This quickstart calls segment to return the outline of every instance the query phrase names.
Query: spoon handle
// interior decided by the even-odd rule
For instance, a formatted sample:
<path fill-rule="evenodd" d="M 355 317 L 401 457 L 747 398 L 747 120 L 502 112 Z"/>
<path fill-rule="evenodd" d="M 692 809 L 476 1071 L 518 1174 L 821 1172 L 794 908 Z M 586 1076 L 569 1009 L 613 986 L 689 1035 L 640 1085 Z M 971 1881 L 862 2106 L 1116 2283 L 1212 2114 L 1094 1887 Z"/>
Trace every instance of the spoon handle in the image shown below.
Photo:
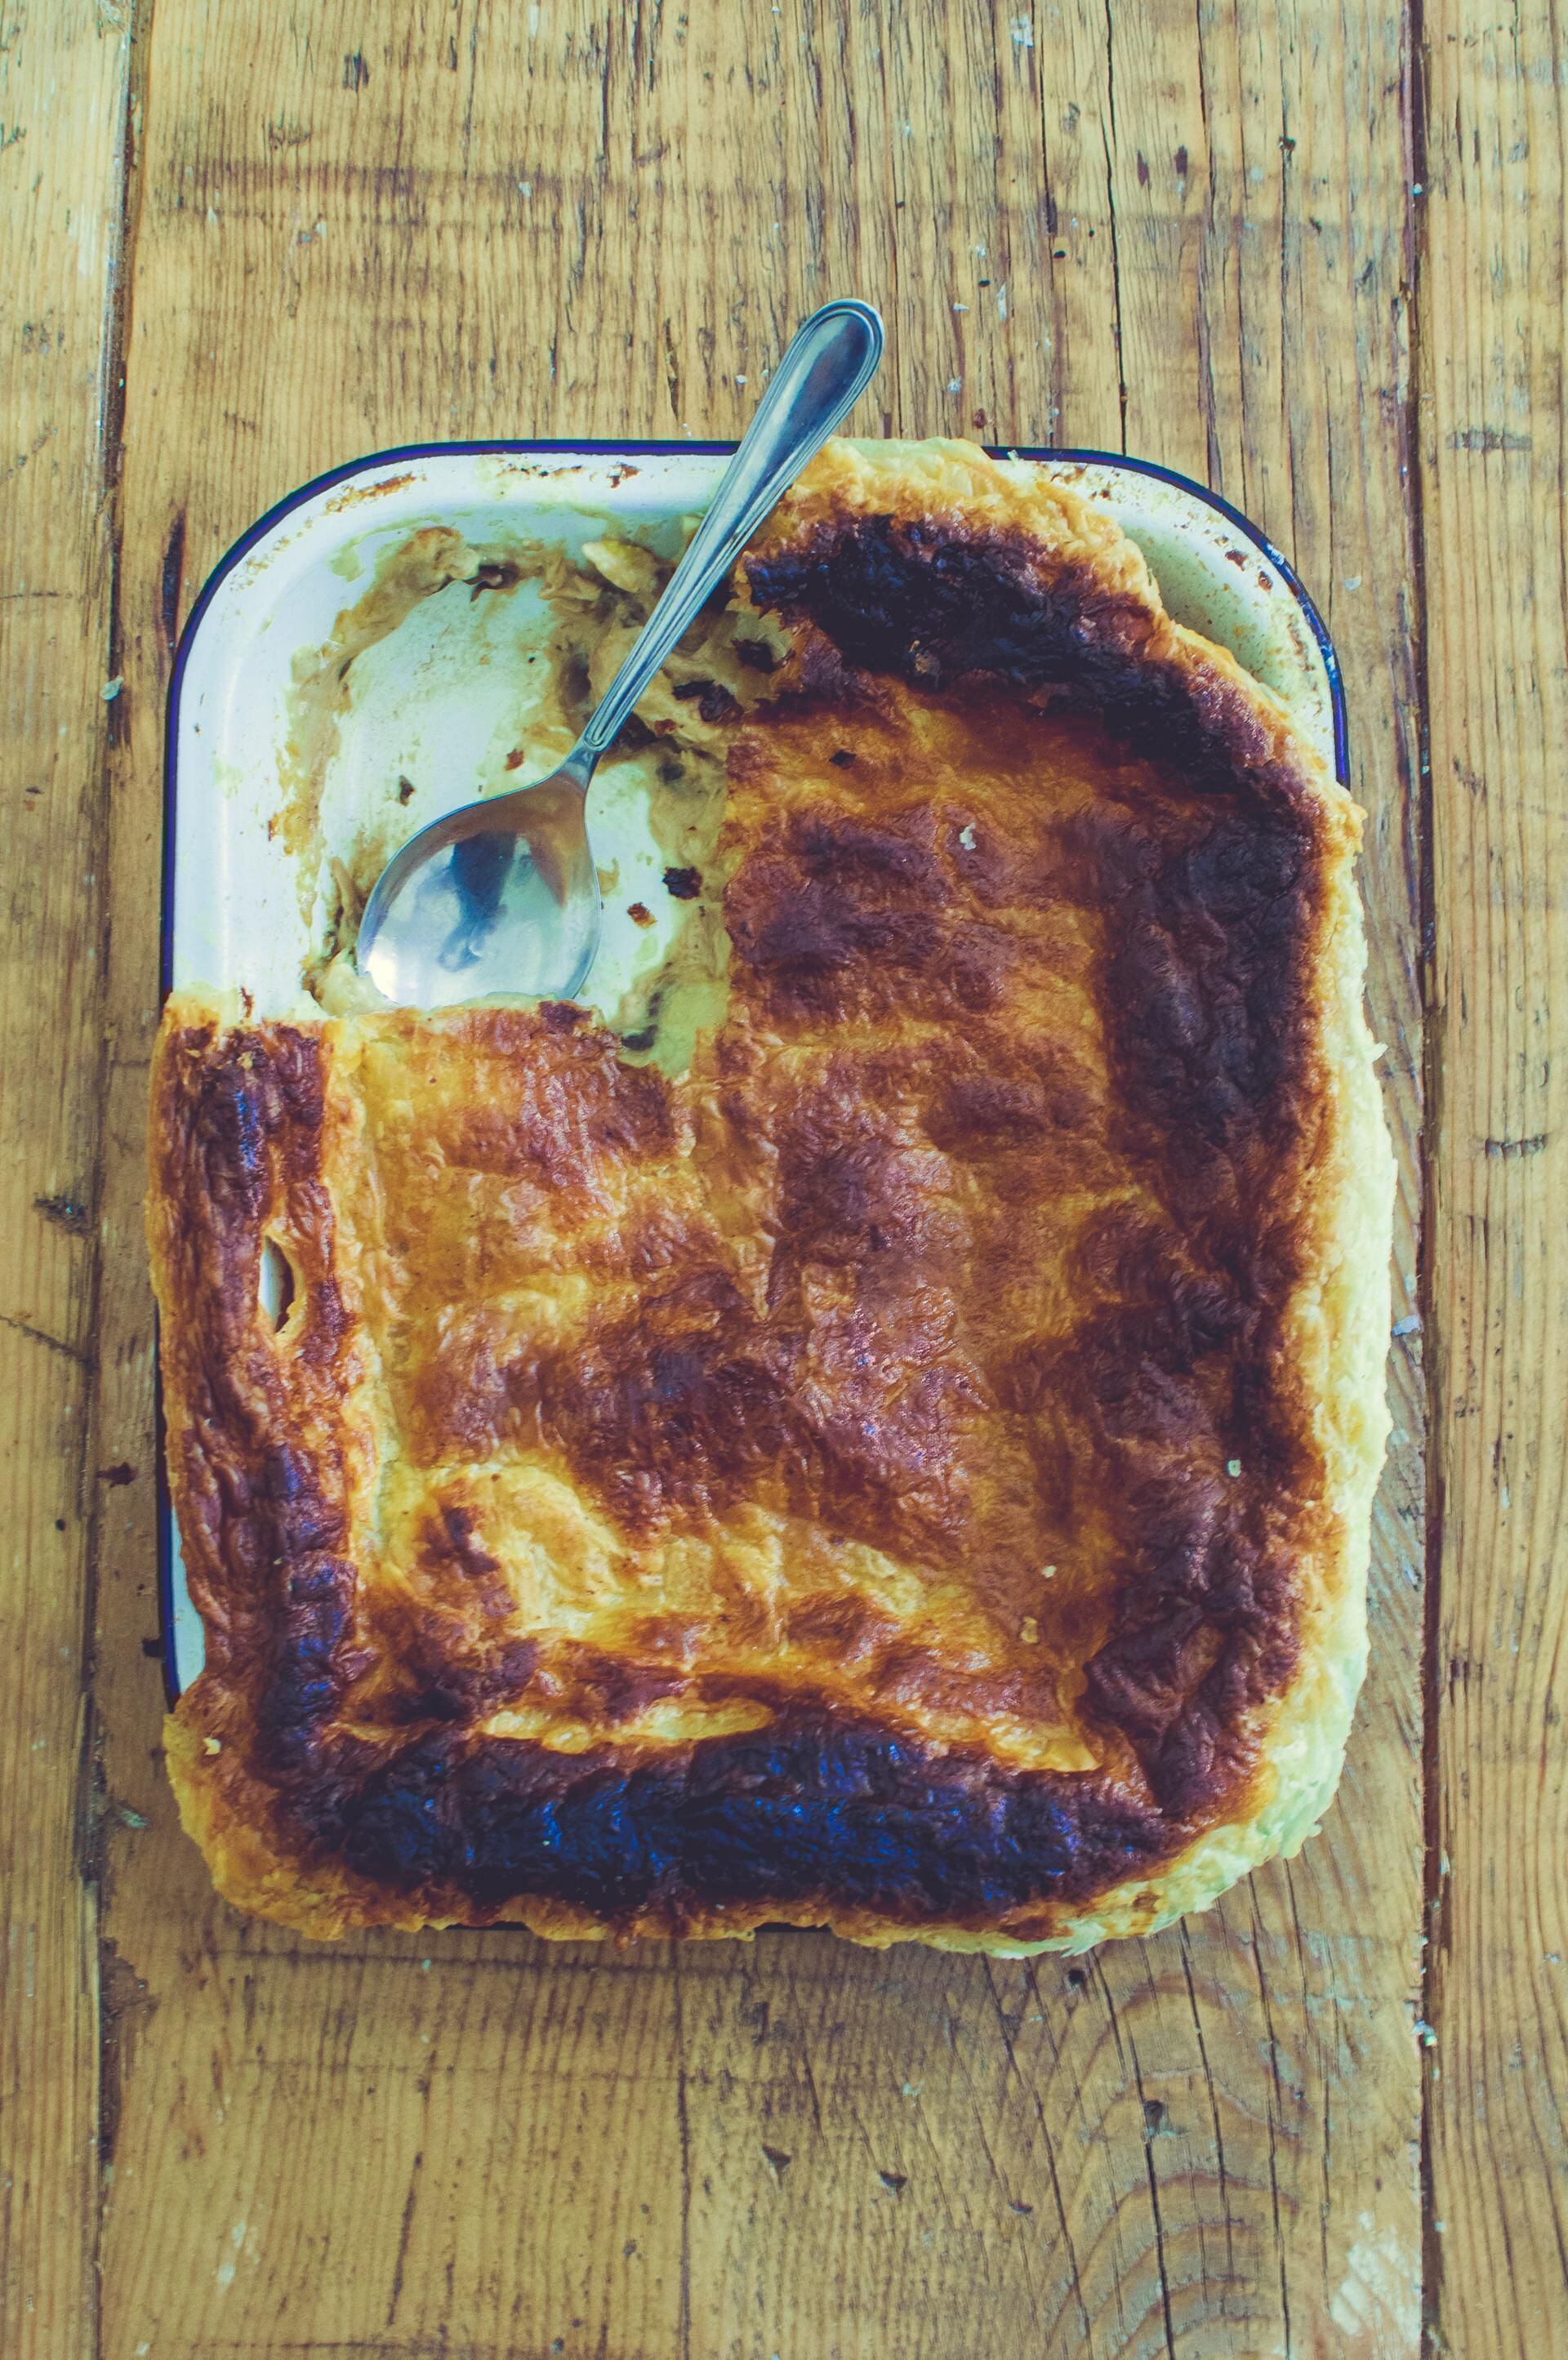
<path fill-rule="evenodd" d="M 822 307 L 803 323 L 789 345 L 718 485 L 713 502 L 641 633 L 573 749 L 596 759 L 610 745 L 641 694 L 782 492 L 838 425 L 872 377 L 882 356 L 884 332 L 877 311 L 856 300 L 838 300 Z"/>

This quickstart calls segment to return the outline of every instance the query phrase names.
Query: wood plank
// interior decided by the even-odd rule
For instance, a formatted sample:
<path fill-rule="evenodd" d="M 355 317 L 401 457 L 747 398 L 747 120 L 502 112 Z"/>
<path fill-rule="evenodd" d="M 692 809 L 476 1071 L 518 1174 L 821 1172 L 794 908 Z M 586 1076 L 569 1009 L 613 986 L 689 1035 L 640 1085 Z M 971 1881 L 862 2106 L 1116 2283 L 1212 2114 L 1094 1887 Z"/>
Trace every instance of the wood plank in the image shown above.
<path fill-rule="evenodd" d="M 115 772 L 101 1456 L 137 1470 L 105 1505 L 98 1681 L 113 1815 L 104 1915 L 123 2005 L 112 2022 L 114 2164 L 103 2251 L 105 2353 L 400 2352 L 969 2355 L 982 2341 L 1091 2355 L 1414 2355 L 1416 2060 L 1409 2008 L 1420 1908 L 1415 1809 L 1420 1464 L 1408 1448 L 1379 1515 L 1375 1666 L 1344 1805 L 1308 1855 L 1159 1941 L 1024 1969 L 783 1935 L 678 1954 L 547 1950 L 510 1935 L 381 1939 L 320 1953 L 223 1911 L 177 1830 L 157 1763 L 150 1565 L 150 1321 L 137 1239 L 140 1106 L 153 1010 L 160 711 L 175 622 L 233 535 L 301 478 L 370 447 L 433 435 L 734 432 L 795 316 L 832 289 L 860 287 L 888 312 L 891 357 L 866 427 L 1115 444 L 1128 434 L 1249 504 L 1331 599 L 1355 704 L 1383 1023 L 1408 1150 L 1417 1073 L 1407 511 L 1394 438 L 1405 402 L 1402 55 L 1383 15 L 1313 8 L 1262 32 L 1237 7 L 1135 25 L 1084 0 L 999 15 L 961 0 L 925 10 L 594 12 L 585 9 L 160 0 L 151 30 L 129 365 L 123 575 L 164 594 L 126 603 L 127 739 Z M 1408 1153 L 1402 1271 L 1411 1270 L 1415 1168 Z M 1399 1423 L 1419 1433 L 1419 1394 L 1406 1371 Z"/>
<path fill-rule="evenodd" d="M 1372 949 L 1369 990 L 1402 1180 L 1396 1251 L 1397 1312 L 1414 1311 L 1420 1211 L 1419 705 L 1409 637 L 1415 561 L 1400 429 L 1409 393 L 1405 311 L 1409 202 L 1404 158 L 1402 28 L 1382 9 L 1255 11 L 1225 5 L 1201 9 L 1198 44 L 1164 11 L 1115 13 L 1108 128 L 1129 447 L 1212 481 L 1291 555 L 1331 623 L 1345 676 L 1357 795 L 1370 814 L 1363 872 Z M 1372 1660 L 1340 1803 L 1322 1840 L 1187 1933 L 1214 2002 L 1240 1988 L 1252 1931 L 1266 2044 L 1289 2066 L 1265 2099 L 1266 2181 L 1252 2222 L 1252 2254 L 1278 2258 L 1269 2333 L 1305 2350 L 1414 2351 L 1419 2325 L 1419 2084 L 1411 2030 L 1418 1984 L 1423 1397 L 1418 1337 L 1398 1345 L 1391 1372 L 1396 1441 L 1378 1504 L 1372 1579 Z M 1213 2004 L 1202 2043 L 1215 2081 L 1240 2076 L 1240 2026 Z M 1166 2012 L 1183 2015 L 1186 1994 L 1168 1974 Z"/>
<path fill-rule="evenodd" d="M 1425 131 L 1420 460 L 1425 529 L 1435 901 L 1432 1299 L 1439 1319 L 1432 1426 L 1441 1480 L 1431 1662 L 1435 1748 L 1431 1862 L 1428 2302 L 1436 2349 L 1506 2359 L 1568 2347 L 1568 1964 L 1562 1675 L 1568 1598 L 1561 1575 L 1568 1383 L 1568 1267 L 1563 1225 L 1568 1137 L 1556 1113 L 1568 1001 L 1568 789 L 1562 751 L 1568 725 L 1563 464 L 1565 98 L 1561 27 L 1550 6 L 1528 5 L 1499 16 L 1460 0 L 1429 9 Z"/>
<path fill-rule="evenodd" d="M 0 1883 L 0 2349 L 20 2360 L 63 2360 L 93 2349 L 98 2027 L 93 1731 L 87 1699 L 91 1564 L 99 1500 L 88 1428 L 97 1280 L 98 1126 L 104 919 L 104 751 L 116 710 L 101 694 L 111 673 L 112 572 L 107 467 L 113 412 L 113 275 L 119 233 L 119 134 L 126 97 L 126 39 L 84 0 L 56 5 L 13 0 L 0 19 L 0 311 L 5 388 L 0 445 L 0 672 L 7 683 L 7 719 L 0 759 L 8 923 L 0 938 L 0 1442 L 5 1532 L 0 1620 L 7 1707 L 0 1718 L 0 1787 L 6 1803 Z"/>

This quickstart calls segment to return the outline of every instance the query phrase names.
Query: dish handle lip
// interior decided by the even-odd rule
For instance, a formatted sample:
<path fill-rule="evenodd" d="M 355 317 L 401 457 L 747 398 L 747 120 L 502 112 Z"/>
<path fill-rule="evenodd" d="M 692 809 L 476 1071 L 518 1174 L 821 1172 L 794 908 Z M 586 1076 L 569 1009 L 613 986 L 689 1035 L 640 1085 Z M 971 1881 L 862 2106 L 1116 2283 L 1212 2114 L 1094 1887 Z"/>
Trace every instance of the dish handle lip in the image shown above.
<path fill-rule="evenodd" d="M 167 698 L 163 776 L 159 932 L 159 1006 L 172 989 L 174 863 L 177 836 L 177 778 L 180 705 L 185 671 L 202 621 L 226 579 L 267 536 L 312 498 L 370 469 L 447 456 L 512 456 L 579 454 L 598 458 L 690 455 L 729 456 L 737 445 L 729 440 L 565 438 L 438 441 L 395 445 L 338 464 L 311 478 L 272 505 L 233 542 L 205 579 L 179 634 Z M 1349 736 L 1342 670 L 1327 623 L 1290 563 L 1245 514 L 1214 490 L 1176 469 L 1122 453 L 1076 446 L 984 445 L 990 457 L 1101 466 L 1175 486 L 1211 508 L 1256 548 L 1277 572 L 1306 620 L 1322 659 L 1330 693 L 1335 777 L 1342 786 L 1350 787 Z M 166 1424 L 155 1321 L 155 1396 L 157 1588 L 162 1676 L 170 1710 L 181 1694 L 175 1653 L 173 1577 L 173 1512 L 168 1476 Z"/>

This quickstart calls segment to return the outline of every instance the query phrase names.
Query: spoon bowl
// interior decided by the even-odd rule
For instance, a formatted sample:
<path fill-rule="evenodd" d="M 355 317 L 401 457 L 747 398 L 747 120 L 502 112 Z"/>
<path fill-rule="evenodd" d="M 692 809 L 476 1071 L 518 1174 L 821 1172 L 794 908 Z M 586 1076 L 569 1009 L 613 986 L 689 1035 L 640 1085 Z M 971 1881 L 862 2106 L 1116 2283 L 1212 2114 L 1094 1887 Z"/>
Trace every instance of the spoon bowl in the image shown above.
<path fill-rule="evenodd" d="M 585 799 L 595 768 L 652 679 L 783 491 L 839 424 L 875 374 L 884 344 L 880 317 L 865 303 L 844 299 L 824 305 L 797 330 L 718 486 L 712 504 L 624 661 L 564 764 L 537 784 L 466 804 L 427 825 L 400 848 L 380 875 L 365 907 L 356 955 L 358 970 L 390 1002 L 430 1009 L 510 994 L 567 1000 L 583 991 L 598 951 L 602 897 L 586 825 Z"/>
<path fill-rule="evenodd" d="M 508 994 L 569 1000 L 583 989 L 598 952 L 602 913 L 599 882 L 586 828 L 585 797 L 592 768 L 572 756 L 557 772 L 532 786 L 463 806 L 428 825 L 403 846 L 383 872 L 364 913 L 356 957 L 359 971 L 393 1002 L 432 1008 Z"/>

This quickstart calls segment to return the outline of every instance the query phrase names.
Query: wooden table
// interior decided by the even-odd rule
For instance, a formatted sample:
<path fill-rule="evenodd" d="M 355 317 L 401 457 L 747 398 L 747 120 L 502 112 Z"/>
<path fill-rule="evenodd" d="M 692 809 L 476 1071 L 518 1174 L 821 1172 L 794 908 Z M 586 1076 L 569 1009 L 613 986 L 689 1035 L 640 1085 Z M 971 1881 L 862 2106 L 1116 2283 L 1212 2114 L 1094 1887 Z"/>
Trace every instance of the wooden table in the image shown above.
<path fill-rule="evenodd" d="M 1568 1929 L 1563 1535 L 1565 1039 L 1564 68 L 1549 7 L 1008 0 L 5 0 L 0 8 L 0 638 L 6 690 L 0 1279 L 4 1870 L 0 2023 L 0 2351 L 10 2360 L 212 2360 L 228 2354 L 611 2360 L 971 2360 L 971 2355 L 1511 2355 L 1568 2353 Z M 1128 449 L 1212 482 L 1291 554 L 1328 616 L 1346 672 L 1373 931 L 1370 991 L 1401 1156 L 1391 1459 L 1376 1526 L 1372 1666 L 1342 1798 L 1322 1838 L 1179 1930 L 1080 1960 L 996 1964 L 783 1934 L 732 1947 L 552 1950 L 509 1932 L 309 1947 L 216 1905 L 161 1775 L 153 1557 L 152 1323 L 140 1236 L 145 1074 L 156 1012 L 163 702 L 175 636 L 204 576 L 245 524 L 306 476 L 382 445 L 441 437 L 730 435 L 797 316 L 845 290 L 883 307 L 891 355 L 860 430 Z"/>

